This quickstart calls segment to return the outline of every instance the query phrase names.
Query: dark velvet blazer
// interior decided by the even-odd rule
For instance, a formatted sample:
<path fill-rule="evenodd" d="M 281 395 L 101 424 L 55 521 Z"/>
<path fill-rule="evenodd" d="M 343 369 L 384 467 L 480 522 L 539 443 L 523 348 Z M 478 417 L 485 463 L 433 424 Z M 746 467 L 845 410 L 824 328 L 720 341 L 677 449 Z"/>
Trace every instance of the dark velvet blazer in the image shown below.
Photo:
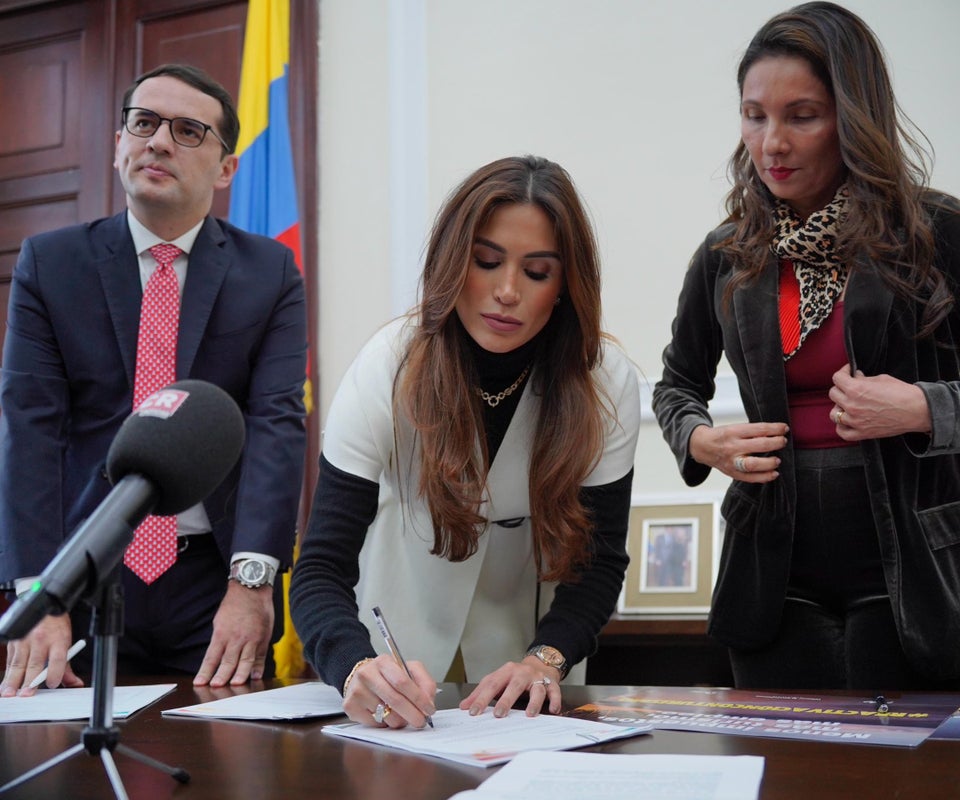
<path fill-rule="evenodd" d="M 894 293 L 868 262 L 852 269 L 844 299 L 845 346 L 851 365 L 868 375 L 887 374 L 921 387 L 929 402 L 933 423 L 931 435 L 909 435 L 861 442 L 868 486 L 896 623 L 903 646 L 916 668 L 933 677 L 960 678 L 960 351 L 960 308 L 955 307 L 932 338 L 917 339 L 921 306 Z M 735 266 L 712 247 L 732 232 L 728 225 L 711 232 L 691 261 L 680 296 L 670 342 L 663 355 L 664 371 L 652 394 L 655 414 L 688 486 L 702 484 L 710 470 L 688 456 L 688 440 L 695 426 L 713 423 L 708 412 L 718 361 L 724 353 L 737 378 L 748 421 L 790 421 L 778 321 L 778 269 L 775 257 L 756 282 L 735 292 L 727 309 L 722 298 Z M 777 632 L 787 585 L 796 507 L 794 452 L 788 440 L 777 480 L 763 485 L 732 481 L 720 508 L 727 525 L 708 629 L 718 640 L 738 648 L 758 647 L 770 642 Z M 937 240 L 937 265 L 946 275 L 955 295 L 960 273 L 960 206 L 953 197 L 929 197 Z"/>
<path fill-rule="evenodd" d="M 124 214 L 43 234 L 24 241 L 13 276 L 0 384 L 0 580 L 39 574 L 68 535 L 94 510 L 111 488 L 104 471 L 107 449 L 131 408 L 142 289 L 136 253 Z M 265 237 L 250 234 L 208 216 L 192 248 L 183 292 L 177 353 L 177 379 L 193 378 L 213 382 L 231 395 L 245 416 L 245 447 L 238 465 L 204 503 L 221 553 L 252 551 L 274 556 L 286 565 L 291 561 L 302 476 L 305 441 L 302 398 L 306 355 L 306 306 L 302 279 L 289 249 Z"/>

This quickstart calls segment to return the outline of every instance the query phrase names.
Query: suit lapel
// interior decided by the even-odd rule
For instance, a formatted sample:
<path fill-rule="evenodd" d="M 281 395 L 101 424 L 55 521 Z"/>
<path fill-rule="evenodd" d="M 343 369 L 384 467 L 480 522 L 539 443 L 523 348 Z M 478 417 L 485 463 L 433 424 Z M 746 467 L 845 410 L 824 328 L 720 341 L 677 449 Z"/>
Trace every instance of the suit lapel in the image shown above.
<path fill-rule="evenodd" d="M 862 264 L 850 275 L 844 301 L 845 344 L 854 369 L 862 369 L 868 374 L 874 374 L 878 371 L 889 325 L 888 321 L 891 313 L 894 297 L 893 293 L 876 272 L 867 265 Z"/>
<path fill-rule="evenodd" d="M 228 258 L 223 247 L 226 238 L 219 224 L 213 218 L 208 216 L 198 235 L 190 254 L 186 280 L 182 300 L 177 353 L 177 378 L 181 379 L 189 377 L 192 366 L 229 266 Z"/>
<path fill-rule="evenodd" d="M 113 325 L 125 371 L 132 391 L 135 369 L 136 352 L 142 291 L 137 257 L 126 221 L 126 213 L 120 213 L 103 224 L 93 235 L 103 245 L 102 256 L 95 264 L 103 289 L 108 311 Z"/>

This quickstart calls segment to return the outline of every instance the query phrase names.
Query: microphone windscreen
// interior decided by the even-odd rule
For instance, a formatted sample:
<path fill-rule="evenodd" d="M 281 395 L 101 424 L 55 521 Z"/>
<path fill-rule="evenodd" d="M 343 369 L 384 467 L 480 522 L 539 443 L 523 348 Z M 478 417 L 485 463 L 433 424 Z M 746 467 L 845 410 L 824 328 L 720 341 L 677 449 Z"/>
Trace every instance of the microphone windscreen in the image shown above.
<path fill-rule="evenodd" d="M 178 514 L 205 499 L 224 479 L 236 463 L 242 450 L 245 436 L 245 425 L 242 413 L 229 394 L 213 384 L 197 380 L 182 380 L 152 394 L 125 420 L 113 441 L 107 455 L 107 472 L 111 483 L 116 484 L 126 475 L 138 474 L 153 482 L 159 490 L 159 500 L 151 513 L 161 515 Z"/>

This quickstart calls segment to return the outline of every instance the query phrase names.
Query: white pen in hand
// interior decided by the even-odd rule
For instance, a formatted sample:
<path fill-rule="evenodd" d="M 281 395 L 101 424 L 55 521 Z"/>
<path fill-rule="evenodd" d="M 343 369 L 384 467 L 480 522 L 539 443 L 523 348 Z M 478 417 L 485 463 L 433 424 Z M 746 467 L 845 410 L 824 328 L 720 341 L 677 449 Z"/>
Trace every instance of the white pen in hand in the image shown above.
<path fill-rule="evenodd" d="M 385 619 L 382 614 L 379 607 L 374 607 L 373 612 L 377 625 L 390 652 L 399 665 L 404 669 L 409 677 L 414 679 L 405 661 L 402 656 L 398 647 L 390 632 Z M 425 714 L 426 723 L 432 728 L 434 727 L 431 717 Z"/>
<path fill-rule="evenodd" d="M 86 639 L 80 639 L 69 648 L 66 655 L 66 662 L 68 662 L 82 650 L 86 645 Z M 45 667 L 31 682 L 27 688 L 34 689 L 40 686 L 46 679 L 48 675 L 48 668 Z"/>

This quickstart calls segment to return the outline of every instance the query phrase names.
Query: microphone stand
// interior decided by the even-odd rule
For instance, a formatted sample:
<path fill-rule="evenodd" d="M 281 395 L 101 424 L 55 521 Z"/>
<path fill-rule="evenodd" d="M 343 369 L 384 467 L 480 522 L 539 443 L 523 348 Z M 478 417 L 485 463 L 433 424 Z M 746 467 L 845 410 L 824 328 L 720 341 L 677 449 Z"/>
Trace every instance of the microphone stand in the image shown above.
<path fill-rule="evenodd" d="M 119 570 L 114 570 L 111 576 L 98 588 L 96 597 L 92 601 L 91 632 L 94 641 L 93 660 L 93 707 L 89 723 L 81 733 L 81 742 L 20 776 L 0 788 L 0 795 L 23 784 L 53 767 L 79 754 L 85 750 L 91 755 L 99 755 L 117 800 L 129 800 L 112 755 L 115 750 L 167 774 L 180 783 L 188 783 L 191 777 L 184 769 L 170 766 L 119 743 L 120 730 L 113 724 L 113 693 L 115 685 L 118 639 L 123 629 L 123 591 L 119 578 Z"/>

